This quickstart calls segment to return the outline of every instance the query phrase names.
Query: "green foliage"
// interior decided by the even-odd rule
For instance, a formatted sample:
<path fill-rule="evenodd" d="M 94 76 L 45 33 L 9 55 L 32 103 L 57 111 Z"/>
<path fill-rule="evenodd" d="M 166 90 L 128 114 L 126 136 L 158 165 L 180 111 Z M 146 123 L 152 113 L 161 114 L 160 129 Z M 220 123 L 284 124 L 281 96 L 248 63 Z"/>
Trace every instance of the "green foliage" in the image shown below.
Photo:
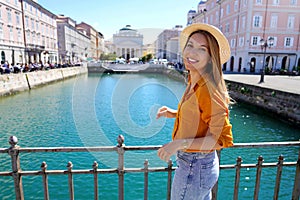
<path fill-rule="evenodd" d="M 117 58 L 115 51 L 114 53 L 102 54 L 101 53 L 100 60 L 116 60 L 116 56 Z"/>
<path fill-rule="evenodd" d="M 145 63 L 146 62 L 147 62 L 153 58 L 153 55 L 152 54 L 148 54 L 144 56 L 140 59 Z"/>

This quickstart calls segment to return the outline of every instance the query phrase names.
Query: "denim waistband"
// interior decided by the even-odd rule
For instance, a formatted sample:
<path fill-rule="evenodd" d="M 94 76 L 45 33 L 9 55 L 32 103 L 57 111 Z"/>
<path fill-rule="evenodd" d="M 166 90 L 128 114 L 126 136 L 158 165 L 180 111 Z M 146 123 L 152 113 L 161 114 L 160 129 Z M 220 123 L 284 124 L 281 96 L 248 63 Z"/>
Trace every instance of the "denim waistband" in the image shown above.
<path fill-rule="evenodd" d="M 193 159 L 200 159 L 208 157 L 213 156 L 215 155 L 215 151 L 209 152 L 210 153 L 196 152 L 190 152 L 178 151 L 177 154 L 177 156 L 181 156 Z"/>

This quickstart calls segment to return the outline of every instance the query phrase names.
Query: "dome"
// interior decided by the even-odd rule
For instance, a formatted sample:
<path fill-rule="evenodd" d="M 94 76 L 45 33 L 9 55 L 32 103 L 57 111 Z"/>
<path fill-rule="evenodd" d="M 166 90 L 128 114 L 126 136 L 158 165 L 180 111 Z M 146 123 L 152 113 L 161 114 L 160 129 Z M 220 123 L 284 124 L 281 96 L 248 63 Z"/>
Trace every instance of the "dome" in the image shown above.
<path fill-rule="evenodd" d="M 120 31 L 136 31 L 133 29 L 131 29 L 131 25 L 126 25 L 125 27 L 120 29 Z"/>
<path fill-rule="evenodd" d="M 187 13 L 196 13 L 196 11 L 195 10 L 191 10 Z"/>
<path fill-rule="evenodd" d="M 202 0 L 198 3 L 199 4 L 197 5 L 204 4 L 208 1 L 204 0 Z"/>

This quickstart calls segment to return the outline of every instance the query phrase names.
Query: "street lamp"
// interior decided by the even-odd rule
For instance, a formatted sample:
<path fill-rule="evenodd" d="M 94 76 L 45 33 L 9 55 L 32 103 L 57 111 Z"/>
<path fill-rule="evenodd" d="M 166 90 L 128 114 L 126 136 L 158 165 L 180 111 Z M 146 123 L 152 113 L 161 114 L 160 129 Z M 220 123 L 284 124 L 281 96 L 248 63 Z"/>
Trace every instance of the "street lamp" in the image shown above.
<path fill-rule="evenodd" d="M 266 41 L 263 39 L 260 40 L 260 44 L 263 51 L 263 63 L 261 72 L 261 76 L 260 81 L 259 83 L 263 83 L 264 82 L 265 66 L 265 60 L 266 50 L 268 46 L 270 48 L 272 45 L 273 47 L 274 39 L 273 37 L 269 37 L 267 41 Z"/>

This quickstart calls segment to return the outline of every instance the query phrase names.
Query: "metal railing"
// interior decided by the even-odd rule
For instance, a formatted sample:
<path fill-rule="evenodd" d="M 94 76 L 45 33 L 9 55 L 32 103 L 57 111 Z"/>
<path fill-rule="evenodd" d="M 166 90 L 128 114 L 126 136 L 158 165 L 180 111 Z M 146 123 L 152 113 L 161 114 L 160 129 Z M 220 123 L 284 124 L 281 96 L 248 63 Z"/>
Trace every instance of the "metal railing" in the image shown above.
<path fill-rule="evenodd" d="M 118 200 L 124 200 L 124 173 L 144 173 L 144 199 L 148 200 L 148 178 L 149 172 L 164 172 L 168 173 L 167 188 L 167 199 L 170 199 L 172 177 L 172 173 L 176 168 L 170 159 L 167 167 L 156 167 L 150 168 L 147 159 L 144 163 L 144 168 L 124 168 L 124 155 L 126 151 L 156 150 L 162 146 L 124 146 L 124 138 L 121 134 L 118 138 L 118 145 L 116 146 L 88 147 L 51 147 L 45 148 L 41 147 L 37 148 L 22 148 L 17 145 L 18 139 L 14 136 L 9 137 L 10 148 L 0 148 L 0 153 L 8 153 L 11 157 L 12 171 L 8 172 L 0 172 L 0 176 L 9 176 L 13 177 L 15 190 L 15 195 L 17 200 L 23 200 L 24 198 L 22 179 L 23 176 L 41 176 L 43 181 L 44 195 L 45 200 L 49 200 L 48 179 L 48 175 L 68 175 L 68 179 L 69 195 L 71 200 L 75 199 L 74 194 L 74 190 L 73 175 L 80 174 L 93 174 L 94 180 L 94 199 L 97 200 L 99 198 L 98 187 L 98 174 L 109 174 L 113 173 L 118 174 Z M 67 170 L 47 170 L 47 162 L 42 162 L 40 171 L 22 171 L 19 157 L 20 153 L 53 152 L 111 152 L 112 150 L 118 153 L 118 167 L 109 169 L 99 169 L 96 160 L 94 163 L 92 169 L 88 169 L 74 170 L 72 162 L 68 162 L 67 166 Z M 238 157 L 235 164 L 225 165 L 220 165 L 220 170 L 231 169 L 235 169 L 235 173 L 234 194 L 233 199 L 238 199 L 238 195 L 240 180 L 240 172 L 242 168 L 256 168 L 256 177 L 254 195 L 254 199 L 257 200 L 258 198 L 262 168 L 269 167 L 277 167 L 276 181 L 275 185 L 273 198 L 274 200 L 278 199 L 282 170 L 283 166 L 295 166 L 295 174 L 294 185 L 292 193 L 292 199 L 294 200 L 299 199 L 300 193 L 300 150 L 296 162 L 284 162 L 284 157 L 280 155 L 277 163 L 264 163 L 262 155 L 258 157 L 258 162 L 253 164 L 242 164 L 242 158 Z M 293 142 L 278 142 L 256 143 L 236 143 L 232 148 L 248 148 L 269 147 L 300 146 L 300 141 L 295 141 Z M 214 200 L 217 199 L 218 185 L 217 183 L 213 189 L 212 195 Z M 220 158 L 221 151 L 218 152 Z"/>

